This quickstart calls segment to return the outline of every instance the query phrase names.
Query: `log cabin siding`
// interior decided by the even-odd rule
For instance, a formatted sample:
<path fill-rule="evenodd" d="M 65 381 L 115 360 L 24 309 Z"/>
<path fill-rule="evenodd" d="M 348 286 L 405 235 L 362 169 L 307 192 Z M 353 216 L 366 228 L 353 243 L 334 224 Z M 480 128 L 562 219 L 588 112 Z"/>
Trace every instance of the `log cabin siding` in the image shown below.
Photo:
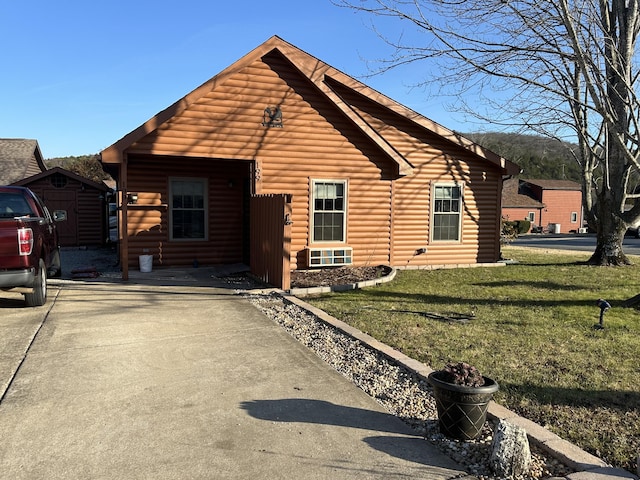
<path fill-rule="evenodd" d="M 262 45 L 104 151 L 103 163 L 116 167 L 128 191 L 139 191 L 140 205 L 131 206 L 127 265 L 134 265 L 143 249 L 152 249 L 162 265 L 189 264 L 195 254 L 202 263 L 248 261 L 241 248 L 254 233 L 247 230 L 248 193 L 259 195 L 287 195 L 291 206 L 290 246 L 291 268 L 305 268 L 308 247 L 352 246 L 354 265 L 390 264 L 396 266 L 416 266 L 492 262 L 499 258 L 499 194 L 503 175 L 511 172 L 515 166 L 378 93 L 274 36 Z M 170 176 L 205 177 L 209 183 L 209 242 L 169 242 L 167 184 Z M 344 242 L 313 243 L 311 185 L 314 180 L 342 181 L 346 186 L 346 225 Z M 431 242 L 429 229 L 432 221 L 431 191 L 438 182 L 455 182 L 463 187 L 464 199 L 459 242 Z M 238 193 L 228 194 L 221 179 L 235 174 L 247 188 Z M 278 106 L 282 113 L 282 126 L 270 127 L 263 124 L 266 110 Z M 427 254 L 415 255 L 420 248 L 428 248 Z M 213 231 L 213 224 L 221 225 L 221 231 Z"/>
<path fill-rule="evenodd" d="M 100 245 L 106 242 L 107 237 L 106 222 L 105 192 L 88 187 L 80 188 L 76 195 L 78 218 L 78 245 Z"/>
<path fill-rule="evenodd" d="M 295 73 L 281 73 L 284 67 L 293 68 L 278 55 L 271 55 L 268 59 L 245 68 L 188 109 L 133 145 L 131 151 L 146 154 L 197 157 L 205 154 L 236 161 L 246 159 L 255 160 L 260 167 L 260 180 L 256 181 L 255 192 L 261 194 L 292 194 L 292 221 L 291 268 L 306 267 L 306 248 L 312 245 L 309 236 L 310 212 L 309 184 L 312 179 L 348 180 L 348 225 L 344 245 L 354 248 L 354 264 L 388 264 L 390 256 L 390 181 L 379 182 L 381 178 L 392 176 L 393 167 L 387 159 L 370 160 L 377 157 L 369 141 L 342 116 L 332 111 L 312 88 Z M 158 190 L 162 183 L 147 187 L 144 183 L 153 180 L 150 163 L 140 163 L 138 171 L 134 160 L 129 166 L 129 191 Z M 274 103 L 281 105 L 284 117 L 284 128 L 266 128 L 261 124 L 264 107 Z M 141 250 L 159 250 L 159 238 L 153 238 L 153 245 L 137 240 L 132 241 L 130 264 L 134 265 Z M 191 174 L 184 170 L 184 161 L 180 161 L 181 176 L 195 175 L 203 165 L 201 160 L 191 164 Z M 171 258 L 180 258 L 180 263 L 192 263 L 180 253 L 180 247 L 171 248 Z M 149 231 L 154 225 L 136 225 L 129 236 L 140 236 L 141 231 Z M 164 266 L 167 250 L 164 244 L 157 260 Z M 231 251 L 227 261 L 238 257 Z M 209 261 L 211 256 L 203 256 L 203 261 Z M 167 165 L 172 170 L 179 165 Z M 277 75 L 271 67 L 279 68 Z M 146 198 L 144 192 L 139 198 Z"/>
<path fill-rule="evenodd" d="M 192 265 L 195 259 L 200 264 L 210 264 L 239 263 L 243 261 L 243 237 L 244 233 L 243 206 L 244 199 L 243 182 L 249 176 L 249 165 L 244 162 L 228 162 L 206 159 L 130 157 L 128 168 L 128 191 L 138 193 L 137 204 L 127 206 L 129 255 L 128 265 L 136 267 L 139 255 L 150 254 L 154 256 L 154 264 L 161 266 L 177 266 Z M 207 207 L 207 240 L 172 240 L 169 229 L 170 215 L 169 183 L 171 178 L 205 178 L 208 186 Z"/>
<path fill-rule="evenodd" d="M 441 265 L 451 263 L 451 257 L 455 254 L 455 263 L 464 264 L 496 261 L 498 257 L 499 221 L 496 220 L 500 207 L 498 202 L 501 180 L 499 169 L 481 161 L 466 150 L 453 145 L 435 134 L 430 134 L 407 118 L 401 117 L 364 97 L 346 89 L 337 88 L 349 104 L 414 166 L 414 175 L 396 180 L 397 185 L 394 191 L 394 200 L 392 258 L 395 265 L 410 266 Z M 431 187 L 439 183 L 455 183 L 463 187 L 463 203 L 460 242 L 431 242 L 429 228 L 432 220 Z M 422 247 L 427 249 L 426 254 L 417 253 Z"/>
<path fill-rule="evenodd" d="M 251 258 L 250 263 L 252 273 L 265 282 L 275 285 L 290 285 L 290 253 L 288 249 L 290 243 L 287 239 L 291 237 L 291 224 L 286 221 L 292 215 L 290 202 L 291 197 L 287 195 L 253 195 L 250 200 L 250 228 L 253 233 L 250 243 Z M 285 220 L 283 228 L 283 218 Z"/>
<path fill-rule="evenodd" d="M 67 210 L 67 220 L 56 224 L 59 234 L 60 245 L 65 247 L 78 246 L 90 246 L 101 245 L 105 243 L 108 235 L 106 213 L 106 194 L 108 187 L 102 183 L 98 183 L 75 174 L 59 167 L 48 170 L 15 183 L 28 187 L 40 197 L 51 212 L 55 210 Z"/>

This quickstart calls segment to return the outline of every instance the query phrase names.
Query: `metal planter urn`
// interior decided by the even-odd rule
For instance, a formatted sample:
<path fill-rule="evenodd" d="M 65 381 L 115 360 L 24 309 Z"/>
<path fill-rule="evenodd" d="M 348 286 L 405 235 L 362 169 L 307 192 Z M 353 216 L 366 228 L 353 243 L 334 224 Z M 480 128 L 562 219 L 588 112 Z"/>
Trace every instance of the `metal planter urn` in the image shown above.
<path fill-rule="evenodd" d="M 440 432 L 448 437 L 461 440 L 473 440 L 479 436 L 486 420 L 488 405 L 499 386 L 497 382 L 487 377 L 481 376 L 475 367 L 462 363 L 456 365 L 450 364 L 443 370 L 432 372 L 428 377 L 428 382 L 432 386 L 438 414 L 438 419 Z M 474 380 L 472 381 L 466 376 L 470 368 L 473 372 Z M 455 372 L 464 372 L 457 375 Z M 450 374 L 454 370 L 454 375 Z"/>

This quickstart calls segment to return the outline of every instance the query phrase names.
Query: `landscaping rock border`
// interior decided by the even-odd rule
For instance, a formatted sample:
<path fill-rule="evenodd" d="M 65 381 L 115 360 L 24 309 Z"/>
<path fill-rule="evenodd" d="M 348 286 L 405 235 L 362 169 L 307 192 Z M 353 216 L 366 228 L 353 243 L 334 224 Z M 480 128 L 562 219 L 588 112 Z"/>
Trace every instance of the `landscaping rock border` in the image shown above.
<path fill-rule="evenodd" d="M 471 474 L 483 479 L 492 479 L 489 461 L 493 429 L 487 427 L 478 441 L 462 442 L 448 439 L 438 432 L 436 408 L 425 378 L 434 370 L 339 320 L 290 293 L 273 290 L 245 292 L 249 300 L 301 342 L 311 348 L 322 358 L 396 415 L 402 419 L 455 460 L 466 467 Z M 493 423 L 503 420 L 524 428 L 531 443 L 534 456 L 531 471 L 522 480 L 564 477 L 571 480 L 637 479 L 634 475 L 625 470 L 611 467 L 602 460 L 590 454 L 535 423 L 521 417 L 496 403 L 490 402 L 488 417 Z"/>

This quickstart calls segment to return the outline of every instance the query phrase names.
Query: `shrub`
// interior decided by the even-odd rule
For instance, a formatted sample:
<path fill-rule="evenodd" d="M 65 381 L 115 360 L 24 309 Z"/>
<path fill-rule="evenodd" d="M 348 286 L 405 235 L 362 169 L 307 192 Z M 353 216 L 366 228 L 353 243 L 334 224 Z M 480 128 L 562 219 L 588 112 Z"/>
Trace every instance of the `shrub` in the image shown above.
<path fill-rule="evenodd" d="M 530 221 L 525 219 L 526 220 L 520 220 L 516 222 L 517 226 L 517 230 L 518 234 L 523 234 L 528 233 L 531 227 L 531 223 Z"/>
<path fill-rule="evenodd" d="M 447 364 L 443 369 L 439 371 L 437 375 L 438 379 L 451 384 L 474 387 L 479 387 L 485 384 L 484 378 L 477 368 L 465 362 L 460 362 L 456 364 L 452 363 Z"/>
<path fill-rule="evenodd" d="M 503 218 L 502 221 L 501 235 L 500 236 L 501 245 L 507 245 L 516 238 L 517 238 L 518 232 L 517 226 L 516 222 L 508 221 Z"/>

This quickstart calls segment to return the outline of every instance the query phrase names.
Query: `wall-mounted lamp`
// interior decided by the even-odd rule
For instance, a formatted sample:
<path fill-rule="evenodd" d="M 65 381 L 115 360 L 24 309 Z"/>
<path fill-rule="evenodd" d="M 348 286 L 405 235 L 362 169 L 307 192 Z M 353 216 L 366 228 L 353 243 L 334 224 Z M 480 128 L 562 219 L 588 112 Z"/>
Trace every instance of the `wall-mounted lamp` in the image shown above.
<path fill-rule="evenodd" d="M 138 194 L 136 193 L 129 193 L 127 196 L 127 203 L 130 204 L 136 204 L 138 200 Z"/>

